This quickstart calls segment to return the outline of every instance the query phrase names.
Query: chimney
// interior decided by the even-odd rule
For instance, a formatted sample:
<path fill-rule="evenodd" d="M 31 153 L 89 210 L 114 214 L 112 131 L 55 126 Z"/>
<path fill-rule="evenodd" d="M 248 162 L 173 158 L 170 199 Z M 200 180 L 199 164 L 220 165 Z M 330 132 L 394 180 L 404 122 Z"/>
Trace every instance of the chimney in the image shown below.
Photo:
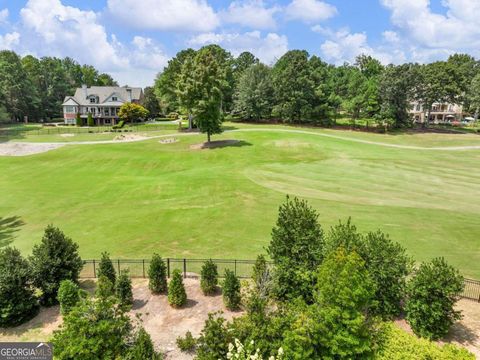
<path fill-rule="evenodd" d="M 129 102 L 131 103 L 132 101 L 132 90 L 131 88 L 127 88 L 126 91 L 127 91 L 128 101 Z"/>
<path fill-rule="evenodd" d="M 87 86 L 88 85 L 84 84 L 82 86 L 83 96 L 84 94 L 84 99 L 86 99 L 88 94 L 87 91 Z"/>

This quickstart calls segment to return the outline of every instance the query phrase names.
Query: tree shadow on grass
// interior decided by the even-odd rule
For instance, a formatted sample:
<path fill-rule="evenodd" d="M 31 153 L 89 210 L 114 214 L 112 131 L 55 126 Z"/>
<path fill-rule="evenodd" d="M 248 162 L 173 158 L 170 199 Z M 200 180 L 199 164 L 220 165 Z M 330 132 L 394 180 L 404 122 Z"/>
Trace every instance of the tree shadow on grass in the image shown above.
<path fill-rule="evenodd" d="M 23 220 L 18 216 L 12 216 L 10 217 L 0 218 L 0 248 L 10 245 L 13 241 L 16 232 L 20 230 L 19 228 L 25 224 Z"/>
<path fill-rule="evenodd" d="M 211 143 L 206 142 L 198 144 L 192 145 L 190 147 L 191 149 L 196 150 L 211 149 L 215 149 L 229 147 L 237 147 L 252 146 L 252 144 L 246 141 L 242 140 L 235 140 L 231 139 L 229 140 L 216 140 L 209 142 Z"/>

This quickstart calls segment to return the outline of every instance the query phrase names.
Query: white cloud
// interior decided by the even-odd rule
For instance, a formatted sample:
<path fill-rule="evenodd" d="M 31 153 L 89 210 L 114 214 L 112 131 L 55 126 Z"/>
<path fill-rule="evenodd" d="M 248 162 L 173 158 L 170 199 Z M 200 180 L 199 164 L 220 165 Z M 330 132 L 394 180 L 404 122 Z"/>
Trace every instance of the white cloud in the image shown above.
<path fill-rule="evenodd" d="M 275 33 L 268 33 L 264 38 L 259 31 L 251 31 L 253 32 L 239 33 L 206 33 L 198 35 L 190 39 L 188 44 L 192 46 L 197 47 L 209 44 L 218 44 L 225 48 L 236 56 L 244 51 L 248 51 L 252 53 L 265 63 L 270 64 L 283 55 L 288 49 L 288 38 L 284 35 L 279 35 Z"/>
<path fill-rule="evenodd" d="M 268 8 L 262 0 L 246 0 L 242 1 L 233 1 L 228 8 L 220 13 L 220 16 L 223 22 L 238 24 L 246 27 L 250 27 L 256 29 L 271 29 L 276 27 L 276 22 L 274 18 L 275 13 L 281 11 L 280 7 L 276 6 Z"/>
<path fill-rule="evenodd" d="M 0 10 L 0 24 L 5 23 L 6 23 L 9 15 L 9 11 L 8 8 L 7 8 Z"/>
<path fill-rule="evenodd" d="M 443 0 L 442 4 L 447 8 L 445 14 L 432 11 L 429 0 L 381 0 L 382 4 L 391 12 L 391 21 L 404 47 L 408 47 L 411 54 L 410 58 L 414 61 L 429 61 L 445 57 L 454 52 L 467 52 L 476 56 L 480 56 L 480 28 L 476 23 L 477 16 L 480 11 L 480 2 L 476 0 Z"/>
<path fill-rule="evenodd" d="M 326 20 L 336 15 L 337 11 L 336 7 L 332 5 L 322 1 L 316 0 L 294 0 L 285 8 L 285 13 L 288 20 L 300 20 L 308 23 L 322 21 Z"/>
<path fill-rule="evenodd" d="M 109 12 L 124 24 L 143 29 L 186 31 L 210 31 L 216 28 L 219 24 L 218 16 L 205 0 L 108 0 L 107 4 Z"/>
<path fill-rule="evenodd" d="M 341 65 L 345 62 L 353 63 L 356 57 L 361 54 L 370 55 L 376 58 L 384 64 L 393 63 L 402 63 L 405 59 L 405 55 L 401 50 L 379 46 L 375 48 L 369 45 L 366 33 L 352 33 L 346 28 L 335 32 L 331 30 L 319 26 L 315 26 L 311 29 L 316 32 L 320 33 L 328 38 L 320 47 L 321 53 L 326 60 L 337 65 Z M 388 35 L 392 37 L 393 33 Z"/>
<path fill-rule="evenodd" d="M 17 32 L 11 32 L 13 33 L 8 33 L 4 35 L 0 35 L 0 50 L 12 50 L 15 46 L 19 44 L 20 38 L 20 34 Z"/>

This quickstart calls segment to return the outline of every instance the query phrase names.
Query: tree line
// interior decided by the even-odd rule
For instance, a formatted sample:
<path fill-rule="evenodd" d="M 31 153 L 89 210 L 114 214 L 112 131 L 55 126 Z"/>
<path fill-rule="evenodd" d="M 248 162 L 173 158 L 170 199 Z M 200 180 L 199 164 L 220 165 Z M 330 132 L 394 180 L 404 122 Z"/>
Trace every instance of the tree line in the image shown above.
<path fill-rule="evenodd" d="M 0 121 L 12 120 L 21 121 L 26 116 L 33 121 L 37 121 L 63 117 L 62 104 L 66 96 L 74 94 L 76 88 L 84 84 L 88 86 L 118 86 L 117 82 L 109 75 L 105 73 L 101 73 L 91 65 L 81 65 L 71 58 L 67 57 L 62 59 L 54 57 L 43 57 L 39 59 L 31 55 L 22 57 L 12 51 L 0 51 Z"/>
<path fill-rule="evenodd" d="M 284 122 L 329 125 L 335 122 L 340 113 L 353 119 L 366 118 L 381 125 L 399 127 L 409 125 L 411 120 L 407 112 L 411 101 L 417 101 L 429 110 L 434 102 L 445 102 L 463 105 L 465 111 L 477 116 L 480 108 L 480 62 L 467 54 L 454 54 L 445 61 L 439 61 L 428 64 L 407 63 L 400 65 L 382 65 L 379 60 L 367 55 L 359 55 L 353 64 L 346 63 L 340 66 L 331 65 L 303 50 L 289 50 L 271 66 L 262 63 L 252 53 L 244 52 L 237 57 L 217 45 L 209 45 L 198 50 L 188 49 L 180 51 L 156 77 L 154 91 L 163 113 L 174 112 L 185 113 L 202 128 L 208 116 L 212 133 L 217 131 L 218 125 L 212 118 L 219 122 L 224 115 L 236 115 L 246 120 L 277 119 Z"/>

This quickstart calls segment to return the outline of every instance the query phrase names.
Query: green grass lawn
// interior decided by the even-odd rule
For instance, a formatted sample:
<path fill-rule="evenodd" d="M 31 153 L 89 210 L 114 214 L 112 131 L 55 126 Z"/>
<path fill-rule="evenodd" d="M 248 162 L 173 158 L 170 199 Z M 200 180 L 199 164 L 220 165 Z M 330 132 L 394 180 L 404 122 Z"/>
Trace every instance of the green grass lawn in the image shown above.
<path fill-rule="evenodd" d="M 415 259 L 423 260 L 442 255 L 469 277 L 480 278 L 480 150 L 440 151 L 395 148 L 351 141 L 357 139 L 386 143 L 431 147 L 436 146 L 480 145 L 480 137 L 472 134 L 452 134 L 386 135 L 302 128 L 315 134 L 264 131 L 230 132 L 213 138 L 242 140 L 239 145 L 209 150 L 192 150 L 189 146 L 204 141 L 204 135 L 178 136 L 178 143 L 160 144 L 158 139 L 126 144 L 72 145 L 45 153 L 26 157 L 0 157 L 0 217 L 19 216 L 24 223 L 14 235 L 13 240 L 0 234 L 0 247 L 10 243 L 26 253 L 40 240 L 44 227 L 50 223 L 59 226 L 79 244 L 83 258 L 98 258 L 103 250 L 109 251 L 112 257 L 131 258 L 150 257 L 154 251 L 168 257 L 210 257 L 252 259 L 267 246 L 279 207 L 287 193 L 305 198 L 318 210 L 322 224 L 326 230 L 340 219 L 346 220 L 350 215 L 361 231 L 382 229 L 405 246 Z M 228 127 L 263 129 L 268 127 L 237 124 Z M 345 139 L 320 136 L 314 134 L 334 135 Z"/>

